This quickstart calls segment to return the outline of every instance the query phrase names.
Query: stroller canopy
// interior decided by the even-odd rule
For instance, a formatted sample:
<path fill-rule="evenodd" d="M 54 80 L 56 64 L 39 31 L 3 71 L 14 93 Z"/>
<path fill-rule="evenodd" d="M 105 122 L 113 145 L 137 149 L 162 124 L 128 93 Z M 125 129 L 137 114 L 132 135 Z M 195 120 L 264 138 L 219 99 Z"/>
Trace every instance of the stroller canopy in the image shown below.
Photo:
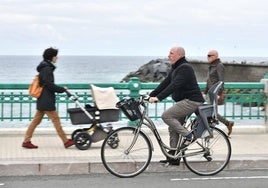
<path fill-rule="evenodd" d="M 117 96 L 113 87 L 104 88 L 98 87 L 92 84 L 90 85 L 93 99 L 96 106 L 99 110 L 110 109 L 118 109 L 116 106 L 116 104 L 119 100 Z"/>

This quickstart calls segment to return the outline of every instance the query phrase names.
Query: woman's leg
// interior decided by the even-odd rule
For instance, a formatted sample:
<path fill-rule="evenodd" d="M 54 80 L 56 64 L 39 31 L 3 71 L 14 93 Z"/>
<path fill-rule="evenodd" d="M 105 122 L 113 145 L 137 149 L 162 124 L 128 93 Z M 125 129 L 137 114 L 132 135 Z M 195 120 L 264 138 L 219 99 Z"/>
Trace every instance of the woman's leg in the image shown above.
<path fill-rule="evenodd" d="M 42 111 L 37 110 L 34 117 L 27 130 L 24 137 L 24 143 L 29 142 L 30 142 L 34 131 L 37 126 L 39 125 L 43 118 L 44 114 L 44 112 Z"/>
<path fill-rule="evenodd" d="M 45 111 L 45 113 L 51 120 L 59 136 L 63 142 L 64 143 L 65 143 L 69 140 L 68 139 L 65 133 L 62 128 L 61 124 L 60 119 L 57 112 L 55 111 Z"/>

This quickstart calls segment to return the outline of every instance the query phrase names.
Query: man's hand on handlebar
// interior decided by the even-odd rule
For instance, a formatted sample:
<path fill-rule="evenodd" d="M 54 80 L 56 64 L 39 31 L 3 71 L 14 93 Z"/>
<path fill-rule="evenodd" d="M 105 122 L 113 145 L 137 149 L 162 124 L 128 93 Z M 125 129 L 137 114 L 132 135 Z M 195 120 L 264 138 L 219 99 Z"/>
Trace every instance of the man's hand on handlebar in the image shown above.
<path fill-rule="evenodd" d="M 150 97 L 149 100 L 150 103 L 155 103 L 159 101 L 160 100 L 156 97 Z"/>

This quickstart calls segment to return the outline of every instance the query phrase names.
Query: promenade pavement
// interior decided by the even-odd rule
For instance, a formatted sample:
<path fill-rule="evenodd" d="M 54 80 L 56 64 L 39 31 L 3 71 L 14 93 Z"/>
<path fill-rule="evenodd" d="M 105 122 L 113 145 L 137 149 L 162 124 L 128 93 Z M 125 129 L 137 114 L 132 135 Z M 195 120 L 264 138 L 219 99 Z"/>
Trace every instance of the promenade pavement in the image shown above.
<path fill-rule="evenodd" d="M 67 149 L 65 149 L 60 139 L 56 134 L 55 129 L 51 128 L 37 128 L 32 141 L 32 142 L 40 147 L 37 149 L 26 149 L 21 147 L 24 134 L 26 129 L 24 128 L 0 128 L 0 176 L 16 176 L 39 175 L 79 174 L 108 173 L 103 166 L 101 161 L 100 152 L 102 141 L 96 143 L 92 143 L 91 147 L 87 150 L 80 150 L 73 146 Z M 264 126 L 259 126 L 240 126 L 234 127 L 233 132 L 230 139 L 232 147 L 232 153 L 231 160 L 225 170 L 261 169 L 268 169 L 268 149 L 267 145 L 268 141 L 268 133 Z M 166 167 L 160 164 L 158 161 L 164 158 L 155 139 L 151 133 L 147 131 L 154 145 L 154 150 L 151 164 L 146 171 L 151 172 L 180 171 L 186 170 L 190 171 L 184 166 L 183 162 L 180 167 L 174 166 L 170 166 Z M 164 142 L 168 145 L 168 134 L 166 126 L 158 129 Z M 65 128 L 68 137 L 76 128 Z M 225 131 L 225 126 L 221 128 Z"/>

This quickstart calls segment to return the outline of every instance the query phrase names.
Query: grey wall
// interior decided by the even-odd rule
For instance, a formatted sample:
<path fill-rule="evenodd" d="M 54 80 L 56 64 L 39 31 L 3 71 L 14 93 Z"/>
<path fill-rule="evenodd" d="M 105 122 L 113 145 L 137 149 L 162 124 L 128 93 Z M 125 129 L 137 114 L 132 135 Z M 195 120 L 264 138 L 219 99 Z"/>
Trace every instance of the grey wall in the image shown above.
<path fill-rule="evenodd" d="M 225 82 L 258 82 L 263 78 L 266 73 L 268 73 L 268 66 L 266 65 L 262 65 L 242 64 L 236 64 L 224 63 L 225 67 Z M 207 77 L 208 68 L 209 64 L 208 63 L 196 62 L 191 62 L 192 65 L 195 71 L 198 81 L 199 82 L 205 82 Z"/>

